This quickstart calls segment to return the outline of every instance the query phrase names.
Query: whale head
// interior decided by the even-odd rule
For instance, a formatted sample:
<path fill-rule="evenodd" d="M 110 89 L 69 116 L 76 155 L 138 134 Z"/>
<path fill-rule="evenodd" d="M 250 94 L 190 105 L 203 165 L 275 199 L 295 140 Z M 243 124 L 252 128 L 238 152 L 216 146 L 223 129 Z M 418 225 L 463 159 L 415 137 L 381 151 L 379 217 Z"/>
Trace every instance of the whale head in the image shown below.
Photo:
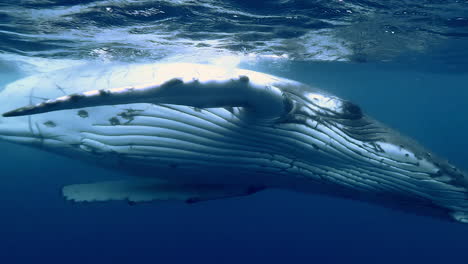
<path fill-rule="evenodd" d="M 189 64 L 169 64 L 165 65 L 131 65 L 107 67 L 102 69 L 76 68 L 29 77 L 9 85 L 0 94 L 0 111 L 5 114 L 0 119 L 0 139 L 39 147 L 45 150 L 102 162 L 110 160 L 132 170 L 155 168 L 163 174 L 174 168 L 185 171 L 198 181 L 239 182 L 271 187 L 323 193 L 382 204 L 386 206 L 468 223 L 468 178 L 466 174 L 413 141 L 368 116 L 355 104 L 318 89 L 290 80 L 246 70 L 224 70 L 213 66 Z"/>
<path fill-rule="evenodd" d="M 350 198 L 359 199 L 373 199 L 388 207 L 444 218 L 466 223 L 468 219 L 466 213 L 468 198 L 468 177 L 466 173 L 430 151 L 412 139 L 405 136 L 363 113 L 360 107 L 353 103 L 319 90 L 315 90 L 305 85 L 299 85 L 292 88 L 287 86 L 282 89 L 292 95 L 294 107 L 284 122 L 292 124 L 301 124 L 290 130 L 301 128 L 299 132 L 309 136 L 303 141 L 313 145 L 318 153 L 327 153 L 320 157 L 327 159 L 322 164 L 330 163 L 326 169 L 326 175 L 333 174 L 332 181 L 347 185 L 354 190 L 361 190 L 356 194 L 350 194 Z"/>

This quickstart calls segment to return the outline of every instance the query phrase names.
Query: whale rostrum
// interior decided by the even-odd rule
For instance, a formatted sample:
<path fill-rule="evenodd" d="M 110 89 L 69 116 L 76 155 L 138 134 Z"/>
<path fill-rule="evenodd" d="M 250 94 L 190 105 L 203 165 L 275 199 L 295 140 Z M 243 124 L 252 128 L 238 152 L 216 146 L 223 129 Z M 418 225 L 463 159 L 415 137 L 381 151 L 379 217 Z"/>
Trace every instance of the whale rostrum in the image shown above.
<path fill-rule="evenodd" d="M 0 139 L 33 146 L 122 171 L 134 176 L 131 180 L 70 185 L 63 188 L 63 194 L 67 199 L 78 201 L 126 200 L 132 202 L 145 202 L 157 200 L 180 200 L 191 202 L 247 195 L 274 188 L 329 195 L 374 203 L 415 213 L 468 223 L 468 183 L 466 174 L 413 141 L 364 114 L 359 106 L 321 90 L 290 80 L 249 70 L 223 68 L 218 66 L 183 63 L 167 64 L 137 64 L 76 67 L 28 77 L 10 84 L 0 93 L 0 111 L 4 113 L 0 121 Z"/>

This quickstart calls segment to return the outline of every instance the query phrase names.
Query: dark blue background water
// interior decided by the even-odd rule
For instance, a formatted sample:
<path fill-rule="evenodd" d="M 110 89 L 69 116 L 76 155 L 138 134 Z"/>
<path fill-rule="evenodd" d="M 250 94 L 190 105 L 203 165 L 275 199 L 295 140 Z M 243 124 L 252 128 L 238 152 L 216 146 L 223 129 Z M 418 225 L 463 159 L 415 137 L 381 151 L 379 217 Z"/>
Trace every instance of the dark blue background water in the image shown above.
<path fill-rule="evenodd" d="M 409 135 L 462 168 L 468 170 L 468 98 L 467 11 L 467 1 L 251 1 L 224 1 L 217 4 L 207 1 L 188 1 L 180 5 L 163 1 L 146 1 L 142 4 L 123 1 L 2 1 L 0 7 L 0 86 L 33 71 L 45 71 L 60 59 L 93 60 L 152 61 L 174 55 L 181 57 L 215 55 L 220 52 L 243 57 L 288 55 L 279 60 L 271 59 L 247 60 L 242 66 L 290 78 L 314 85 L 356 102 L 370 115 Z M 60 194 L 62 185 L 125 177 L 116 173 L 29 148 L 0 142 L 0 263 L 339 263 L 468 263 L 468 226 L 408 214 L 358 202 L 282 191 L 266 191 L 251 196 L 186 205 L 177 202 L 144 204 L 132 206 L 122 202 L 79 204 L 67 203 Z M 87 5 L 85 9 L 73 10 L 80 2 Z"/>

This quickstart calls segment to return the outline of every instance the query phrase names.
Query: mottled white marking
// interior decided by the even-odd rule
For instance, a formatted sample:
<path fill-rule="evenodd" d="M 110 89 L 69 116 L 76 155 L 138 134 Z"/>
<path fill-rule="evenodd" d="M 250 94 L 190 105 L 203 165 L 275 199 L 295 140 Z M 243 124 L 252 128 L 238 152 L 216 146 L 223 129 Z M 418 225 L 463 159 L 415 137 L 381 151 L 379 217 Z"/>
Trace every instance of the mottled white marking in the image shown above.
<path fill-rule="evenodd" d="M 323 108 L 336 112 L 341 112 L 342 103 L 338 100 L 335 98 L 331 96 L 327 96 L 317 93 L 308 93 L 306 96 L 315 104 L 320 107 Z"/>

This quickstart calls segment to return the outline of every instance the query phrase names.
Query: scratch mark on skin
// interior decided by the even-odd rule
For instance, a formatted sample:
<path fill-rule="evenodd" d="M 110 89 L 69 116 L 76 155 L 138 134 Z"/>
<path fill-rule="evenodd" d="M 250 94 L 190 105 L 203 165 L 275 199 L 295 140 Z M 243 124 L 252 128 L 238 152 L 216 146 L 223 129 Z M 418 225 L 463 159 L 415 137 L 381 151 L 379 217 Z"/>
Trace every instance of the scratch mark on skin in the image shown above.
<path fill-rule="evenodd" d="M 371 145 L 371 149 L 372 149 L 377 152 L 380 153 L 385 153 L 385 151 L 380 145 L 375 143 L 376 142 L 371 142 L 370 145 Z"/>
<path fill-rule="evenodd" d="M 31 96 L 35 99 L 39 99 L 45 101 L 49 100 L 50 98 L 39 97 L 37 96 Z"/>
<path fill-rule="evenodd" d="M 123 77 L 125 78 L 123 79 L 126 79 L 129 73 L 129 70 L 130 66 L 126 66 L 126 68 L 125 73 Z"/>
<path fill-rule="evenodd" d="M 56 88 L 61 91 L 64 95 L 67 95 L 67 93 L 64 88 L 56 84 L 55 83 Z"/>
<path fill-rule="evenodd" d="M 31 134 L 34 135 L 34 132 L 32 126 L 32 117 L 30 114 L 28 117 L 28 127 Z M 32 105 L 33 104 L 32 99 L 34 97 L 33 92 L 34 94 L 34 88 L 36 87 L 32 87 L 30 91 L 29 98 L 29 105 Z"/>
<path fill-rule="evenodd" d="M 108 76 L 106 80 L 107 85 L 107 89 L 110 89 L 111 87 L 111 80 L 114 74 L 115 74 L 114 72 L 110 72 L 112 73 L 108 74 Z"/>
<path fill-rule="evenodd" d="M 155 76 L 156 71 L 154 70 L 154 66 L 152 72 L 152 78 L 154 82 L 156 79 L 156 74 Z"/>
<path fill-rule="evenodd" d="M 38 135 L 35 135 L 37 139 L 38 138 L 40 141 L 40 148 L 43 148 L 44 146 L 44 136 L 42 134 L 42 130 L 41 132 L 40 127 L 36 121 L 35 123 L 34 123 L 38 132 Z"/>

